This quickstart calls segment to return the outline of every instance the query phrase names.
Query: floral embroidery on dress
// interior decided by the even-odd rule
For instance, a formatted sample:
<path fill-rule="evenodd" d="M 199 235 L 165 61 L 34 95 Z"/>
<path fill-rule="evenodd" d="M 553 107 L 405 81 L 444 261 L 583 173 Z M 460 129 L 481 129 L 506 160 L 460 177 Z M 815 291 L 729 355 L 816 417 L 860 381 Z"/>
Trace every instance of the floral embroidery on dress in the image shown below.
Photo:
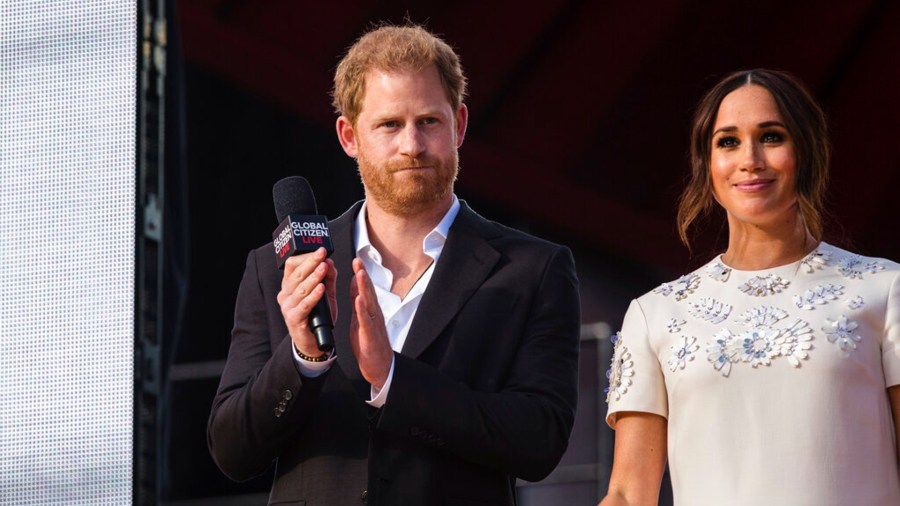
<path fill-rule="evenodd" d="M 778 308 L 770 306 L 760 306 L 747 311 L 735 320 L 748 328 L 739 334 L 734 334 L 728 329 L 723 329 L 714 336 L 714 340 L 707 348 L 709 362 L 726 377 L 730 374 L 732 364 L 739 362 L 749 363 L 755 368 L 761 365 L 770 365 L 772 359 L 783 355 L 795 367 L 800 367 L 800 361 L 808 358 L 807 350 L 812 349 L 812 335 L 808 323 L 798 319 L 788 328 L 777 328 L 773 326 L 788 316 L 786 312 Z"/>
<path fill-rule="evenodd" d="M 752 329 L 740 335 L 741 343 L 741 359 L 745 362 L 749 362 L 755 368 L 761 364 L 768 366 L 771 362 L 771 358 L 776 357 L 780 351 L 779 343 L 775 342 L 779 335 L 779 331 L 766 327 L 762 327 Z"/>
<path fill-rule="evenodd" d="M 677 281 L 677 283 L 683 286 L 675 292 L 675 299 L 679 301 L 687 297 L 687 295 L 692 293 L 699 287 L 700 277 L 695 274 L 688 274 L 680 277 Z"/>
<path fill-rule="evenodd" d="M 838 264 L 838 271 L 847 278 L 854 279 L 861 279 L 864 272 L 873 273 L 884 269 L 883 264 L 878 260 L 868 261 L 857 255 L 846 257 L 841 259 Z"/>
<path fill-rule="evenodd" d="M 617 401 L 627 392 L 628 388 L 632 383 L 631 377 L 634 375 L 633 364 L 630 353 L 624 343 L 624 341 L 618 333 L 611 336 L 611 340 L 614 344 L 614 350 L 610 368 L 605 375 L 609 380 L 609 386 L 604 390 L 607 394 L 606 401 L 608 404 L 613 397 Z"/>
<path fill-rule="evenodd" d="M 800 360 L 806 360 L 810 355 L 806 352 L 814 347 L 810 342 L 813 339 L 812 332 L 807 322 L 798 319 L 791 327 L 784 331 L 781 340 L 781 356 L 785 356 L 794 367 L 800 367 Z"/>
<path fill-rule="evenodd" d="M 805 291 L 803 295 L 795 295 L 792 299 L 796 306 L 801 309 L 812 310 L 818 305 L 826 304 L 828 300 L 836 300 L 841 295 L 843 295 L 843 286 L 828 284 L 826 285 L 817 285 L 814 289 Z"/>
<path fill-rule="evenodd" d="M 765 296 L 779 293 L 789 286 L 790 281 L 785 280 L 779 276 L 771 274 L 764 276 L 756 276 L 737 287 L 743 292 L 753 296 Z"/>
<path fill-rule="evenodd" d="M 680 327 L 686 323 L 684 320 L 680 320 L 675 318 L 670 318 L 666 325 L 669 333 L 676 333 L 680 331 Z"/>
<path fill-rule="evenodd" d="M 846 299 L 845 303 L 849 309 L 854 310 L 862 308 L 865 304 L 864 300 L 861 296 L 857 296 L 854 298 L 850 298 Z"/>
<path fill-rule="evenodd" d="M 656 293 L 666 296 L 670 295 L 673 291 L 673 287 L 668 283 L 663 283 L 652 291 Z"/>
<path fill-rule="evenodd" d="M 680 301 L 687 297 L 687 295 L 694 292 L 700 284 L 700 277 L 695 274 L 688 274 L 682 276 L 672 283 L 664 283 L 652 291 L 666 296 L 667 296 L 674 292 L 675 296 L 675 300 Z"/>
<path fill-rule="evenodd" d="M 826 324 L 822 329 L 826 334 L 826 336 L 830 342 L 836 343 L 841 350 L 847 353 L 857 348 L 856 343 L 861 341 L 861 337 L 853 332 L 859 326 L 854 320 L 848 320 L 847 317 L 842 315 L 836 320 L 826 319 Z"/>
<path fill-rule="evenodd" d="M 669 347 L 672 351 L 672 357 L 668 362 L 673 373 L 677 368 L 684 369 L 686 363 L 693 360 L 695 357 L 695 352 L 699 350 L 699 345 L 696 343 L 697 339 L 693 337 L 682 336 L 679 344 Z"/>
<path fill-rule="evenodd" d="M 721 302 L 711 298 L 700 298 L 697 303 L 691 303 L 688 312 L 692 316 L 716 324 L 720 323 L 728 318 L 732 310 L 732 306 Z"/>
<path fill-rule="evenodd" d="M 739 322 L 748 327 L 768 327 L 787 317 L 787 312 L 779 308 L 772 306 L 758 306 L 742 313 L 738 318 Z"/>
<path fill-rule="evenodd" d="M 732 270 L 730 267 L 728 267 L 719 261 L 715 261 L 706 267 L 706 272 L 709 277 L 717 281 L 723 282 L 727 281 Z"/>
<path fill-rule="evenodd" d="M 716 370 L 721 372 L 725 378 L 729 376 L 733 362 L 737 362 L 735 356 L 737 352 L 731 344 L 734 337 L 729 330 L 723 328 L 715 337 L 715 341 L 709 344 L 706 350 L 708 354 L 707 358 Z"/>
<path fill-rule="evenodd" d="M 814 273 L 817 269 L 821 269 L 825 266 L 827 266 L 831 258 L 831 253 L 827 251 L 822 251 L 816 249 L 799 262 L 805 273 Z"/>

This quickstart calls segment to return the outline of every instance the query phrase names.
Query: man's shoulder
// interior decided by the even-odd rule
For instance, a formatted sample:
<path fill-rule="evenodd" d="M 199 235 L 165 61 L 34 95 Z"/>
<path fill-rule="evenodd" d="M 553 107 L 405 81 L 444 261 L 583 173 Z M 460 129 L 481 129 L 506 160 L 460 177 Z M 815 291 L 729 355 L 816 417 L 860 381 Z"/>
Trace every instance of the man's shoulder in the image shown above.
<path fill-rule="evenodd" d="M 527 248 L 536 251 L 555 252 L 566 247 L 511 226 L 492 220 L 481 215 L 468 206 L 465 202 L 461 201 L 462 206 L 453 227 L 451 227 L 451 234 L 456 227 L 460 232 L 477 235 L 498 248 Z"/>
<path fill-rule="evenodd" d="M 335 227 L 339 228 L 348 226 L 352 226 L 361 207 L 364 201 L 360 200 L 353 204 L 345 211 L 337 217 L 329 220 L 329 228 Z"/>
<path fill-rule="evenodd" d="M 276 259 L 277 255 L 272 242 L 270 241 L 257 247 L 249 252 L 247 263 L 248 263 L 248 267 L 252 261 L 256 266 L 256 270 L 261 271 L 277 270 L 277 264 Z"/>

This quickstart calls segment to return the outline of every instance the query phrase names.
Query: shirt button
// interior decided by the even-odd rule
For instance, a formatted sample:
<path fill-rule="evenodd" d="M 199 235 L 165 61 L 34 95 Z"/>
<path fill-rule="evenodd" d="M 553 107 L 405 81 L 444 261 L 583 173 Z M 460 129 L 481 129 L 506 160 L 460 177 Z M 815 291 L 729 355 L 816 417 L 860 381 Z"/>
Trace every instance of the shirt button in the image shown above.
<path fill-rule="evenodd" d="M 396 320 L 391 320 L 390 325 L 395 328 L 399 326 L 401 324 Z"/>

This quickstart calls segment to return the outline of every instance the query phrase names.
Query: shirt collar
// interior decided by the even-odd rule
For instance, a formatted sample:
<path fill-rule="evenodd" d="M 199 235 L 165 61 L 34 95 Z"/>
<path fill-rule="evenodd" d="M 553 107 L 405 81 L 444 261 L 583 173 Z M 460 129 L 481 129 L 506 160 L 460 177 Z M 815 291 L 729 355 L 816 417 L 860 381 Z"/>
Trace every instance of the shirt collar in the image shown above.
<path fill-rule="evenodd" d="M 441 252 L 449 234 L 449 231 L 460 209 L 460 203 L 454 193 L 452 203 L 446 214 L 438 224 L 423 240 L 423 251 L 428 255 L 433 257 L 436 261 Z"/>
<path fill-rule="evenodd" d="M 461 207 L 457 196 L 453 193 L 451 206 L 437 225 L 423 240 L 423 253 L 437 260 L 449 234 L 449 230 L 453 223 Z M 366 202 L 364 201 L 356 217 L 354 229 L 354 240 L 356 255 L 360 256 L 371 251 L 378 259 L 380 264 L 380 255 L 369 240 L 366 219 Z"/>

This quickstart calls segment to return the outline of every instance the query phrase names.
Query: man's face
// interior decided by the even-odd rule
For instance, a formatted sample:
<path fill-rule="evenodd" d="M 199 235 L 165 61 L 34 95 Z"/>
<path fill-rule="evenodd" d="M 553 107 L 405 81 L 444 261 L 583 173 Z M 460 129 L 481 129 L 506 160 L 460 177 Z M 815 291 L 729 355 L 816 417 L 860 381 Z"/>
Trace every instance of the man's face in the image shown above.
<path fill-rule="evenodd" d="M 406 71 L 392 72 L 372 70 L 367 73 L 363 103 L 355 128 L 343 117 L 338 120 L 338 133 L 345 151 L 358 159 L 359 170 L 366 192 L 366 197 L 387 212 L 397 216 L 412 216 L 435 206 L 449 201 L 458 170 L 458 148 L 462 142 L 466 124 L 466 110 L 464 105 L 454 111 L 444 91 L 436 67 L 430 66 L 417 72 Z"/>

